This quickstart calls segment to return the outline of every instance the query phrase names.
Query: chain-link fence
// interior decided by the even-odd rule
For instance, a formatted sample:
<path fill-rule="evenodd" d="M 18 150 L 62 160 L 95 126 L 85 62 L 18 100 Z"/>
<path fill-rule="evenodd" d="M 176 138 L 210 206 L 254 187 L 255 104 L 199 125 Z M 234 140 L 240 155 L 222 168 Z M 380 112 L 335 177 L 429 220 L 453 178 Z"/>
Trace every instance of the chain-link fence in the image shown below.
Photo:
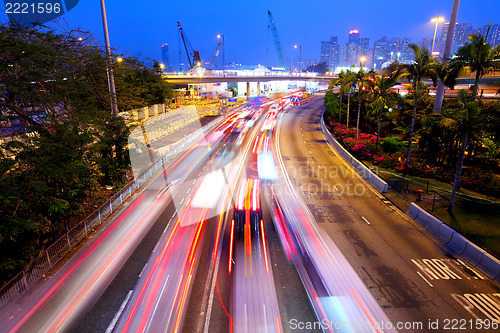
<path fill-rule="evenodd" d="M 165 155 L 159 158 L 154 162 L 135 179 L 129 183 L 90 215 L 71 229 L 46 249 L 20 273 L 7 283 L 0 288 L 0 307 L 15 301 L 54 266 L 80 242 L 84 239 L 95 229 L 101 224 L 106 222 L 106 218 L 112 214 L 115 210 L 137 190 L 145 184 L 175 156 L 193 142 L 199 138 L 206 132 L 220 123 L 224 118 L 220 117 L 207 125 L 199 129 L 180 142 L 171 150 Z"/>
<path fill-rule="evenodd" d="M 435 210 L 448 207 L 451 191 L 431 181 L 421 181 L 409 178 L 387 171 L 380 171 L 381 175 L 393 190 L 403 195 L 405 195 L 417 201 L 419 206 L 424 209 L 431 212 Z M 455 206 L 479 205 L 484 207 L 486 209 L 498 205 L 494 202 L 483 198 L 465 194 L 463 193 L 457 193 L 454 203 Z"/>

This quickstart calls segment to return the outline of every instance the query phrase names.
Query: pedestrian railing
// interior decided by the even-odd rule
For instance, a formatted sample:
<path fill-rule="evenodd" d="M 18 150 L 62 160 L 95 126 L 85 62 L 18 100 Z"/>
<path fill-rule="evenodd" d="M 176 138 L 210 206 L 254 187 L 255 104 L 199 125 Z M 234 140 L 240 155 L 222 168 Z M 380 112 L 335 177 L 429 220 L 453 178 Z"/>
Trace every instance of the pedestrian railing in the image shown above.
<path fill-rule="evenodd" d="M 27 291 L 55 265 L 94 230 L 99 226 L 108 222 L 107 219 L 118 207 L 151 179 L 156 173 L 159 170 L 166 166 L 172 158 L 185 149 L 194 141 L 201 137 L 204 133 L 214 127 L 221 122 L 223 118 L 221 117 L 194 132 L 183 140 L 175 145 L 163 156 L 154 161 L 151 165 L 103 204 L 95 211 L 86 218 L 72 228 L 52 244 L 35 259 L 21 272 L 0 288 L 0 307 L 13 302 L 18 299 Z"/>

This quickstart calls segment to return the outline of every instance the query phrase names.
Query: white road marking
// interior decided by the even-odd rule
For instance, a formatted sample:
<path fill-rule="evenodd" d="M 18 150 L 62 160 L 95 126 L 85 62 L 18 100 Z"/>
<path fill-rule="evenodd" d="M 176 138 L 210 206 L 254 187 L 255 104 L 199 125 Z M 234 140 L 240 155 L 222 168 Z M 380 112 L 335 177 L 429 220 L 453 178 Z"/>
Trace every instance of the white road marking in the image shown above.
<path fill-rule="evenodd" d="M 365 217 L 361 216 L 364 221 L 369 225 L 371 224 Z"/>
<path fill-rule="evenodd" d="M 148 320 L 148 325 L 146 330 L 144 331 L 148 332 L 151 324 L 151 319 L 154 315 L 157 309 L 159 303 L 167 285 L 169 278 L 170 275 L 168 275 L 163 285 L 163 287 L 159 296 L 160 297 L 157 297 L 156 303 L 152 312 L 150 316 L 150 320 Z"/>
<path fill-rule="evenodd" d="M 484 280 L 485 278 L 481 273 L 474 268 L 468 265 L 460 259 L 457 259 L 458 262 L 473 272 L 474 272 L 475 275 L 481 279 Z"/>
<path fill-rule="evenodd" d="M 335 190 L 338 191 L 339 191 L 337 187 L 334 185 Z"/>
<path fill-rule="evenodd" d="M 126 305 L 133 291 L 134 290 L 130 290 L 127 295 L 124 301 L 120 307 L 118 311 L 115 315 L 113 319 L 107 328 L 105 332 L 106 333 L 111 333 L 113 330 L 116 324 Z"/>
<path fill-rule="evenodd" d="M 421 273 L 417 271 L 417 273 L 430 287 L 434 287 L 433 286 Z"/>
<path fill-rule="evenodd" d="M 309 149 L 309 153 L 312 154 L 312 153 Z"/>
<path fill-rule="evenodd" d="M 146 263 L 140 273 L 138 277 L 140 278 L 142 275 L 147 265 L 147 263 Z"/>

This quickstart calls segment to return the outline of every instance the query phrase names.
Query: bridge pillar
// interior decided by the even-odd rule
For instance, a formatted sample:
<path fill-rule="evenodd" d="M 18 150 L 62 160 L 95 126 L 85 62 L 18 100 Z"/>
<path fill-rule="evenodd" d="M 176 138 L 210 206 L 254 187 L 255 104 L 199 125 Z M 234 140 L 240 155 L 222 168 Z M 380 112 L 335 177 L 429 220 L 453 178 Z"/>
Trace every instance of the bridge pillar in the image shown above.
<path fill-rule="evenodd" d="M 261 92 L 260 87 L 260 82 L 257 82 L 257 96 L 260 96 L 260 90 Z"/>
<path fill-rule="evenodd" d="M 247 82 L 246 86 L 247 90 L 246 88 L 247 92 L 246 95 L 248 99 L 250 96 L 251 91 L 250 88 L 250 82 Z"/>

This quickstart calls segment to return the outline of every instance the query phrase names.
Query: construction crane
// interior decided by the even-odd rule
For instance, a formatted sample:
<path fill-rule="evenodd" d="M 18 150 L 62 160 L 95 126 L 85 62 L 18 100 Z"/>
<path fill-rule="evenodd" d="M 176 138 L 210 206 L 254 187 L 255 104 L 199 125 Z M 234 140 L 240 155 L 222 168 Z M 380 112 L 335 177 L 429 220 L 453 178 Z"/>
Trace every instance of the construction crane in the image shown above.
<path fill-rule="evenodd" d="M 186 52 L 190 68 L 191 69 L 197 66 L 201 66 L 201 61 L 200 56 L 198 51 L 194 51 L 192 46 L 188 39 L 185 35 L 181 26 L 180 22 L 177 22 L 178 28 L 179 28 L 179 32 L 183 42 Z M 191 61 L 190 54 L 192 54 L 193 60 L 194 61 Z"/>
<path fill-rule="evenodd" d="M 269 22 L 269 26 L 271 29 L 276 49 L 278 58 L 280 62 L 280 66 L 283 68 L 287 68 L 286 67 L 282 50 L 281 46 L 281 42 L 278 33 L 274 19 L 270 11 L 268 9 Z"/>
<path fill-rule="evenodd" d="M 215 67 L 215 65 L 217 58 L 219 54 L 222 43 L 223 42 L 219 42 L 217 46 L 211 61 L 210 63 L 210 67 Z"/>

